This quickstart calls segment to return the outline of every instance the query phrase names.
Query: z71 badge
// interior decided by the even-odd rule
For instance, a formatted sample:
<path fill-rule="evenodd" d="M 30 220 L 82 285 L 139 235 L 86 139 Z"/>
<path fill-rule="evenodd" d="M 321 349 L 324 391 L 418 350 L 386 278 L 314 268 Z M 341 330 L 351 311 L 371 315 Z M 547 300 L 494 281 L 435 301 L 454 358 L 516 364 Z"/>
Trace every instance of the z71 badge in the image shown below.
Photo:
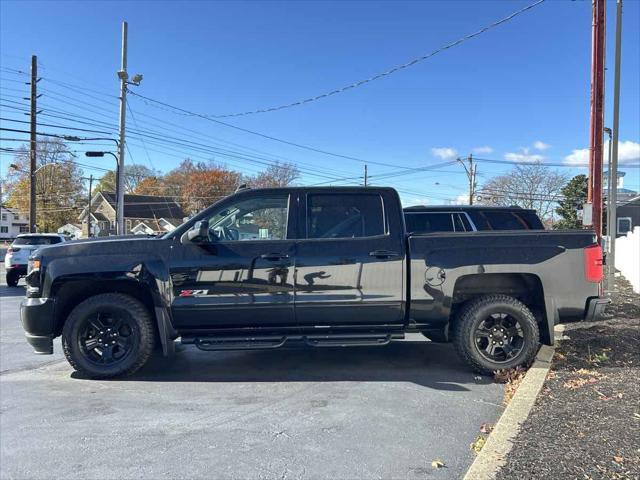
<path fill-rule="evenodd" d="M 209 291 L 205 289 L 200 289 L 196 290 L 181 290 L 180 294 L 178 295 L 181 297 L 191 297 L 202 296 L 207 295 Z"/>

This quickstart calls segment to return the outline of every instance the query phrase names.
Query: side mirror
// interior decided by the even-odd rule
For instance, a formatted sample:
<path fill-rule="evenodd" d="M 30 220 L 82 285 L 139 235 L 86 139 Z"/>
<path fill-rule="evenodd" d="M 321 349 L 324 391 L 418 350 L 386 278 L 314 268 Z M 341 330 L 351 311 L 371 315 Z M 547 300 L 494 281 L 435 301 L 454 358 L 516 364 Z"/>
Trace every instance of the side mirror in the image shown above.
<path fill-rule="evenodd" d="M 209 240 L 209 224 L 207 220 L 203 220 L 195 223 L 193 227 L 184 233 L 181 237 L 181 244 L 196 243 L 200 243 Z"/>

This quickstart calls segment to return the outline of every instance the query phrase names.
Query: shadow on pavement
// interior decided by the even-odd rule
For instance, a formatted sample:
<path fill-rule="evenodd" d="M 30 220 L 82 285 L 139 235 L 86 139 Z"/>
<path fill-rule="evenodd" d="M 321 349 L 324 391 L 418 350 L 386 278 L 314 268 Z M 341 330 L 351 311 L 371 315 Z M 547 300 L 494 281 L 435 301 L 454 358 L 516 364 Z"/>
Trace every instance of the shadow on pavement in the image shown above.
<path fill-rule="evenodd" d="M 144 368 L 132 376 L 117 381 L 192 382 L 338 382 L 344 381 L 359 382 L 408 382 L 435 389 L 449 391 L 469 391 L 465 384 L 492 384 L 491 378 L 477 376 L 465 365 L 460 362 L 450 344 L 436 344 L 425 341 L 402 341 L 379 347 L 327 348 L 318 349 L 308 348 L 262 351 L 214 352 L 201 352 L 192 347 L 182 347 L 173 359 L 155 355 Z M 83 378 L 75 372 L 72 377 L 78 379 Z"/>

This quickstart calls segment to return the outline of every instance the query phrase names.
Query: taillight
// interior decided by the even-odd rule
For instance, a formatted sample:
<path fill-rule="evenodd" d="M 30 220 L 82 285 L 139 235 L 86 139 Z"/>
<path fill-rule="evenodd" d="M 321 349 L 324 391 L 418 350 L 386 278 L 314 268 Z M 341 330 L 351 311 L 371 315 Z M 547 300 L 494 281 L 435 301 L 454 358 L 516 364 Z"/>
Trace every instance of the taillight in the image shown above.
<path fill-rule="evenodd" d="M 603 277 L 603 256 L 601 247 L 597 244 L 584 248 L 585 277 L 588 282 L 598 283 L 602 281 Z"/>

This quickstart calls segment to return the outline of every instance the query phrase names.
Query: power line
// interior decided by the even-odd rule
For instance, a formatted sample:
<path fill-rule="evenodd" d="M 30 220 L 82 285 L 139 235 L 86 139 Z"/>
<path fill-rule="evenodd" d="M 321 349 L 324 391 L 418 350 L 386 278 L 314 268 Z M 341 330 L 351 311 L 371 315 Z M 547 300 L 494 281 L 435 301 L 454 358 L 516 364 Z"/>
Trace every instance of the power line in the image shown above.
<path fill-rule="evenodd" d="M 339 94 L 393 74 L 404 69 L 411 67 L 442 52 L 457 46 L 509 21 L 518 16 L 534 8 L 546 0 L 539 0 L 534 3 L 527 6 L 503 18 L 483 27 L 474 33 L 468 34 L 454 41 L 444 45 L 426 54 L 394 67 L 368 78 L 349 84 L 337 89 L 298 101 L 273 107 L 257 109 L 243 112 L 220 115 L 206 115 L 206 117 L 215 118 L 221 118 L 236 117 L 282 110 L 306 104 Z"/>
<path fill-rule="evenodd" d="M 408 167 L 402 167 L 381 162 L 372 161 L 346 155 L 339 154 L 275 137 L 265 134 L 240 127 L 197 113 L 156 100 L 150 98 L 142 95 L 136 92 L 129 92 L 134 96 L 139 98 L 148 104 L 157 104 L 176 111 L 186 113 L 192 116 L 197 117 L 240 131 L 278 142 L 284 144 L 326 155 L 358 162 L 377 165 L 394 168 L 410 168 Z"/>
<path fill-rule="evenodd" d="M 504 160 L 492 159 L 480 158 L 474 157 L 474 160 L 485 162 L 501 164 L 526 166 L 529 165 L 538 165 L 552 167 L 579 168 L 584 167 L 588 167 L 587 163 L 581 164 L 554 163 L 544 162 L 527 162 Z M 624 164 L 625 168 L 640 168 L 640 163 L 633 163 L 631 164 Z"/>

